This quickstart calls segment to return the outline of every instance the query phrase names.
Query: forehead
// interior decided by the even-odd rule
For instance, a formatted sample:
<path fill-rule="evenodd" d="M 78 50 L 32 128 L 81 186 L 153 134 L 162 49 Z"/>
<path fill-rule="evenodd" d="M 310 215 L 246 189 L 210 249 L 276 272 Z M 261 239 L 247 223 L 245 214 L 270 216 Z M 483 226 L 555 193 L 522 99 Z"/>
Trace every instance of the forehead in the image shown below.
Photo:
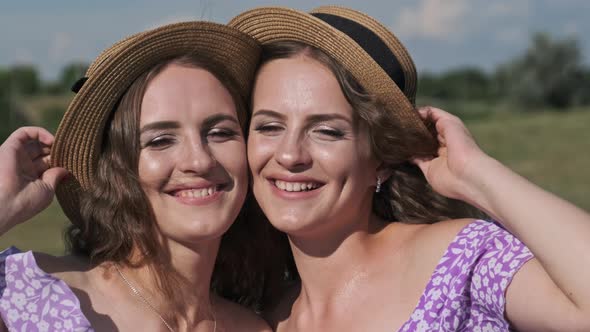
<path fill-rule="evenodd" d="M 142 99 L 140 123 L 170 118 L 185 118 L 207 116 L 213 113 L 220 113 L 236 115 L 234 100 L 227 89 L 212 73 L 205 69 L 174 64 L 170 64 L 154 77 L 148 84 Z"/>
<path fill-rule="evenodd" d="M 337 112 L 352 116 L 352 109 L 345 97 L 335 76 L 328 67 L 316 60 L 304 55 L 300 55 L 292 58 L 272 60 L 260 67 L 256 80 L 253 92 L 253 111 L 260 109 L 270 109 L 291 114 L 298 112 L 314 113 Z"/>

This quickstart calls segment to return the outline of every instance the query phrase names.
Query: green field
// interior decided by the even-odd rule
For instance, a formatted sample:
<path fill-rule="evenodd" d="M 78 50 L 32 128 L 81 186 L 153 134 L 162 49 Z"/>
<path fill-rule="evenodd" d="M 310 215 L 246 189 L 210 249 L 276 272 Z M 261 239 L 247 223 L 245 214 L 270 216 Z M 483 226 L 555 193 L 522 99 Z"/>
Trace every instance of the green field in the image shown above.
<path fill-rule="evenodd" d="M 582 110 L 562 113 L 553 112 L 524 114 L 498 112 L 484 118 L 469 120 L 467 124 L 483 149 L 535 183 L 561 196 L 590 211 L 590 110 Z M 55 202 L 51 207 L 32 220 L 16 227 L 0 239 L 0 248 L 14 245 L 22 249 L 31 249 L 56 254 L 63 253 L 61 231 L 67 220 Z"/>

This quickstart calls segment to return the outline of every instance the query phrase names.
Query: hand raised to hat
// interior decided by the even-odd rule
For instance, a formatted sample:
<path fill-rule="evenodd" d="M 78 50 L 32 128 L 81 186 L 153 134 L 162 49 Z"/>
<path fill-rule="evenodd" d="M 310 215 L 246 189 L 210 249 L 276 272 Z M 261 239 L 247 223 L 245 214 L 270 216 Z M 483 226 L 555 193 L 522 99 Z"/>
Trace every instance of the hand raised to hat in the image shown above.
<path fill-rule="evenodd" d="M 477 185 L 478 166 L 482 160 L 492 159 L 484 153 L 476 143 L 473 137 L 461 120 L 457 117 L 440 109 L 432 107 L 424 107 L 417 110 L 423 119 L 429 119 L 434 122 L 438 135 L 439 147 L 437 156 L 430 158 L 414 159 L 413 162 L 421 169 L 429 183 L 436 192 L 447 197 L 462 200 L 476 206 L 474 185 Z"/>
<path fill-rule="evenodd" d="M 0 147 L 0 235 L 14 226 L 32 217 L 47 207 L 52 201 L 57 183 L 68 174 L 67 170 L 56 167 L 50 168 L 50 158 L 49 154 L 54 138 L 47 130 L 37 127 L 22 127 L 13 132 Z"/>

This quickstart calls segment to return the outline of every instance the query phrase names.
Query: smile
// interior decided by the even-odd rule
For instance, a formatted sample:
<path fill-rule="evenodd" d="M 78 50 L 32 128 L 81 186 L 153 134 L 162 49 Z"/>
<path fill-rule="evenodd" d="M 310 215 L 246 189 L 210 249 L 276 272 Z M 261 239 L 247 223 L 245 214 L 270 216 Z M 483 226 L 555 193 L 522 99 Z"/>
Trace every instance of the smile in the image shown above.
<path fill-rule="evenodd" d="M 192 189 L 185 189 L 174 192 L 174 196 L 178 197 L 187 198 L 202 198 L 214 195 L 218 190 L 217 186 L 213 186 L 213 187 L 206 188 Z"/>
<path fill-rule="evenodd" d="M 274 183 L 275 187 L 276 187 L 281 190 L 289 192 L 297 192 L 310 191 L 318 188 L 322 185 L 321 184 L 313 182 L 286 182 L 288 181 L 275 180 Z"/>

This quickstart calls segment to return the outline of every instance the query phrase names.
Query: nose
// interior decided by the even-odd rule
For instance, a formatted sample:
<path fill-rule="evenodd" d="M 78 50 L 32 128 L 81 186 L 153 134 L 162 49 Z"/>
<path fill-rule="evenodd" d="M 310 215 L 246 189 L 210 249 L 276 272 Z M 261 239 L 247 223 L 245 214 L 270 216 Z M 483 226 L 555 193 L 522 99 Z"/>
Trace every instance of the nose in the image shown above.
<path fill-rule="evenodd" d="M 212 170 L 216 166 L 217 162 L 207 144 L 201 139 L 196 138 L 187 140 L 180 152 L 178 167 L 181 172 L 188 173 L 194 173 L 200 175 L 206 174 Z"/>
<path fill-rule="evenodd" d="M 293 134 L 283 136 L 278 146 L 274 156 L 277 163 L 284 167 L 284 168 L 293 172 L 296 172 L 304 170 L 308 168 L 312 161 L 311 156 L 306 145 L 305 138 L 299 137 L 299 135 Z"/>

